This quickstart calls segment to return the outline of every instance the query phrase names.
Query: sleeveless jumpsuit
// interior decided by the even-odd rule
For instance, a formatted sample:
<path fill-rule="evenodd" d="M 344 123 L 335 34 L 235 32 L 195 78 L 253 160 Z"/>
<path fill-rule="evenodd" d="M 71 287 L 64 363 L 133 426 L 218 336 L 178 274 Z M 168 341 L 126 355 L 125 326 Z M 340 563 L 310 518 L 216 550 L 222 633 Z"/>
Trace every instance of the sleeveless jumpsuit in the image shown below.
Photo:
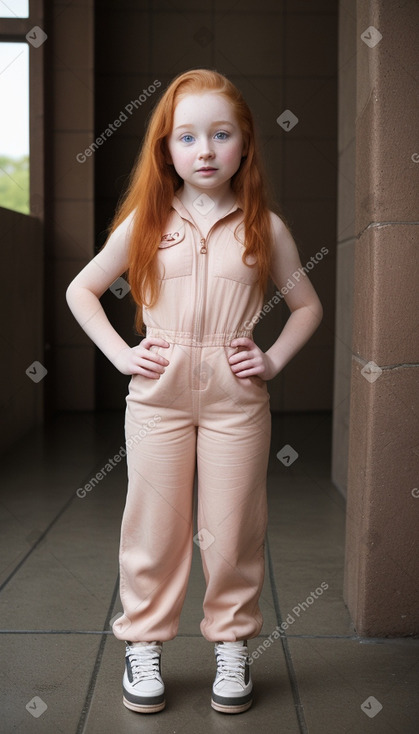
<path fill-rule="evenodd" d="M 159 380 L 133 374 L 126 400 L 125 432 L 127 445 L 128 490 L 122 521 L 120 544 L 120 595 L 124 613 L 112 626 L 117 639 L 133 641 L 168 641 L 176 636 L 191 566 L 194 541 L 199 546 L 207 590 L 203 602 L 204 617 L 200 625 L 202 635 L 209 641 L 236 641 L 258 636 L 263 620 L 258 603 L 264 579 L 264 544 L 267 519 L 266 480 L 271 434 L 270 398 L 265 381 L 257 376 L 238 378 L 232 371 L 227 358 L 238 350 L 229 344 L 236 336 L 252 337 L 252 318 L 260 312 L 264 300 L 257 286 L 257 271 L 241 260 L 244 247 L 235 237 L 234 232 L 244 241 L 243 211 L 236 202 L 227 214 L 214 223 L 205 239 L 189 212 L 175 194 L 157 253 L 161 292 L 155 307 L 142 310 L 147 336 L 162 336 L 171 346 L 151 348 L 170 360 Z M 193 537 L 193 490 L 195 470 L 197 474 L 197 512 L 198 532 Z"/>

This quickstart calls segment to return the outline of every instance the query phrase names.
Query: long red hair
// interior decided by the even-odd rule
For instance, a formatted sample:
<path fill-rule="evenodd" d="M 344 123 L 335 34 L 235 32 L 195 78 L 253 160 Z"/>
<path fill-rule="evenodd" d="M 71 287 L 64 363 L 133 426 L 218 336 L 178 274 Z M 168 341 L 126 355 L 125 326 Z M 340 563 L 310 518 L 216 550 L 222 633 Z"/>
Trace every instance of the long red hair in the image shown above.
<path fill-rule="evenodd" d="M 159 296 L 159 280 L 157 276 L 156 257 L 158 246 L 161 240 L 162 229 L 170 211 L 173 196 L 183 183 L 173 166 L 166 162 L 168 154 L 167 139 L 172 131 L 174 112 L 179 96 L 210 91 L 223 95 L 231 104 L 242 133 L 246 157 L 242 158 L 240 167 L 231 179 L 230 184 L 244 213 L 245 249 L 243 253 L 243 263 L 249 255 L 255 257 L 258 268 L 258 286 L 265 295 L 269 274 L 272 237 L 269 210 L 273 208 L 270 190 L 258 146 L 252 114 L 240 91 L 224 76 L 217 71 L 206 69 L 194 69 L 177 75 L 166 89 L 152 112 L 142 147 L 132 170 L 127 189 L 119 203 L 109 230 L 109 235 L 135 208 L 130 244 L 128 278 L 133 298 L 137 305 L 136 329 L 144 336 L 142 306 L 152 307 Z"/>

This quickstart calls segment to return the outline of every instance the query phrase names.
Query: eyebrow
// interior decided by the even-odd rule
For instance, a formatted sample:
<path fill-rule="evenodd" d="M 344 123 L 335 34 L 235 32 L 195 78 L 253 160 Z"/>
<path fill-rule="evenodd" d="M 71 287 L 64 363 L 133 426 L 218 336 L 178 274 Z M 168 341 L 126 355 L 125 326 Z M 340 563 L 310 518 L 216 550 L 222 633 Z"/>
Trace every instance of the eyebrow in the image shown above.
<path fill-rule="evenodd" d="M 217 126 L 221 124 L 233 126 L 233 123 L 229 121 L 225 120 L 219 120 L 211 123 L 213 126 Z M 176 127 L 175 130 L 178 130 L 182 128 L 192 128 L 195 126 L 192 124 L 183 124 Z"/>

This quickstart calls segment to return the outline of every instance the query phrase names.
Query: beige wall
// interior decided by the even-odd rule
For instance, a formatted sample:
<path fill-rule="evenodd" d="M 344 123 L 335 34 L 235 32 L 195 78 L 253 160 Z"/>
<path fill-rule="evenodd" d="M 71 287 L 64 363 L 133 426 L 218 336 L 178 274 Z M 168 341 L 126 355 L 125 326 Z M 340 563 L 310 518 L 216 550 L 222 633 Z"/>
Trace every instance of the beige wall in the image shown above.
<path fill-rule="evenodd" d="M 358 1 L 356 38 L 357 60 L 356 154 L 354 308 L 352 356 L 345 585 L 345 597 L 357 631 L 366 636 L 409 635 L 419 632 L 419 557 L 417 551 L 419 400 L 418 290 L 417 285 L 419 234 L 417 199 L 419 171 L 416 125 L 419 115 L 417 88 L 417 58 L 415 47 L 419 29 L 419 5 L 412 1 L 389 2 L 373 0 L 368 4 Z M 371 49 L 359 36 L 372 25 L 383 35 L 381 41 Z M 363 368 L 373 361 L 381 371 L 375 380 Z"/>
<path fill-rule="evenodd" d="M 2 451 L 21 439 L 29 430 L 43 420 L 44 379 L 52 379 L 48 372 L 43 380 L 35 382 L 25 373 L 28 367 L 35 378 L 42 373 L 40 368 L 32 364 L 39 361 L 45 368 L 43 333 L 43 249 L 42 226 L 37 218 L 0 208 L 0 237 L 2 249 L 2 300 L 0 312 L 1 353 L 0 402 L 2 416 L 0 434 L 0 444 Z"/>

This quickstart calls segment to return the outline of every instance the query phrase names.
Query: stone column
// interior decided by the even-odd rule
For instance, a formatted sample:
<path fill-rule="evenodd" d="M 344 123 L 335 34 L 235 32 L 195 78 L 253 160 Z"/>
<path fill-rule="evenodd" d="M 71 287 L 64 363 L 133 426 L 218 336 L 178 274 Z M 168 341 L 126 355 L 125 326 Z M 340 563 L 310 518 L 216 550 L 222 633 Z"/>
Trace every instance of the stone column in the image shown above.
<path fill-rule="evenodd" d="M 413 0 L 358 0 L 357 7 L 357 84 L 355 226 L 356 230 L 350 421 L 345 584 L 345 599 L 358 633 L 367 636 L 401 636 L 419 632 L 419 556 L 418 552 L 419 478 L 419 403 L 418 286 L 419 220 L 418 201 L 419 179 L 419 147 L 417 135 L 419 112 L 419 73 L 416 44 L 419 30 L 419 4 Z"/>

